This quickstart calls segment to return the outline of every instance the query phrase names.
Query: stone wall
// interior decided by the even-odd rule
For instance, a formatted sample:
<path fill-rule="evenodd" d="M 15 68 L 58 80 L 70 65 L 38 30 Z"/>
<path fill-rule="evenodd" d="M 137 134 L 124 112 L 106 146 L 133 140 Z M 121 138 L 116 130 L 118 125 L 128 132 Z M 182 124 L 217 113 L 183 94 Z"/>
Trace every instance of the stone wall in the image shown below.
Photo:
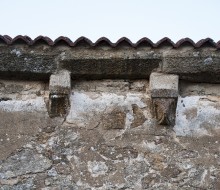
<path fill-rule="evenodd" d="M 50 118 L 47 111 L 48 107 L 48 96 L 49 90 L 48 83 L 40 82 L 0 80 L 0 118 L 0 152 L 0 184 L 2 190 L 11 189 L 173 189 L 219 189 L 219 170 L 220 166 L 219 131 L 220 127 L 219 122 L 220 103 L 219 98 L 220 88 L 219 84 L 199 84 L 180 81 L 180 95 L 177 106 L 176 125 L 173 127 L 158 125 L 152 114 L 152 107 L 148 80 L 95 80 L 91 81 L 79 80 L 72 81 L 72 88 L 70 98 L 70 108 L 68 113 L 64 118 L 58 117 Z"/>
<path fill-rule="evenodd" d="M 139 190 L 146 189 L 170 190 L 181 189 L 185 190 L 204 189 L 216 190 L 220 189 L 220 117 L 219 50 L 209 46 L 198 49 L 194 47 L 185 46 L 177 49 L 167 46 L 154 49 L 147 47 L 134 48 L 125 46 L 112 48 L 103 46 L 95 48 L 81 47 L 72 48 L 64 46 L 50 47 L 44 44 L 29 46 L 21 44 L 11 45 L 0 45 L 0 190 L 40 189 L 45 190 L 73 189 L 78 190 Z"/>

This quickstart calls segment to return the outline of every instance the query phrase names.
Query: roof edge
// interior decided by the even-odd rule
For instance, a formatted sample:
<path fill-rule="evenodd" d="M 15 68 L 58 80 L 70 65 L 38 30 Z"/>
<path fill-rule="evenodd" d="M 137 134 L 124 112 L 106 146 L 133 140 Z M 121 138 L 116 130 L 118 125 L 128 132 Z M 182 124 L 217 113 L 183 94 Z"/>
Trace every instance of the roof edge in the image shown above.
<path fill-rule="evenodd" d="M 14 45 L 20 43 L 22 43 L 30 46 L 38 44 L 45 44 L 49 46 L 56 46 L 62 44 L 67 45 L 65 46 L 76 47 L 82 45 L 80 44 L 85 44 L 88 46 L 95 47 L 105 45 L 112 47 L 112 48 L 117 47 L 123 44 L 124 45 L 136 48 L 137 47 L 144 46 L 148 46 L 154 48 L 159 48 L 162 46 L 169 46 L 173 48 L 179 48 L 185 45 L 188 45 L 194 47 L 194 48 L 211 47 L 218 49 L 220 49 L 220 39 L 218 42 L 214 42 L 214 40 L 210 38 L 208 38 L 202 39 L 195 43 L 192 39 L 188 38 L 183 38 L 179 40 L 175 43 L 169 38 L 165 37 L 155 43 L 152 42 L 149 38 L 145 37 L 142 38 L 135 43 L 134 43 L 129 39 L 125 37 L 120 38 L 117 42 L 114 43 L 106 37 L 102 37 L 98 39 L 94 43 L 89 39 L 83 36 L 73 41 L 67 37 L 63 36 L 58 37 L 54 41 L 49 38 L 50 37 L 44 36 L 39 36 L 32 40 L 29 36 L 25 36 L 19 35 L 13 38 L 7 35 L 0 35 L 0 43 L 3 43 L 7 45 Z"/>

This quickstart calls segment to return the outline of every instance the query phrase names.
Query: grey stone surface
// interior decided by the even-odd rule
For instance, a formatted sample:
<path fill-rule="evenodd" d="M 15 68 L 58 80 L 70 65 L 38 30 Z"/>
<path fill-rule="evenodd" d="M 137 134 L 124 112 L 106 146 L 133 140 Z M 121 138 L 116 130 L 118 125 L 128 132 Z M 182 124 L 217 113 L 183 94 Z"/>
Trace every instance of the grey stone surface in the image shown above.
<path fill-rule="evenodd" d="M 56 71 L 55 56 L 50 54 L 51 55 L 46 55 L 39 52 L 30 53 L 31 49 L 28 53 L 25 49 L 26 48 L 10 47 L 1 47 L 0 50 L 0 72 L 1 78 L 14 78 L 25 79 L 23 78 L 29 79 L 27 78 L 34 80 L 34 79 L 38 79 L 43 80 L 48 79 L 50 74 Z"/>
<path fill-rule="evenodd" d="M 20 176 L 31 173 L 38 173 L 43 171 L 47 169 L 52 165 L 52 161 L 42 155 L 38 154 L 31 150 L 27 150 L 29 149 L 18 152 L 17 154 L 10 157 L 6 161 L 1 164 L 0 173 L 0 179 L 8 179 Z"/>
<path fill-rule="evenodd" d="M 176 125 L 175 124 L 176 112 L 177 98 L 179 94 L 179 76 L 177 75 L 160 73 L 153 72 L 150 76 L 150 84 L 149 86 L 152 99 L 153 109 L 153 111 L 154 115 L 158 122 L 158 124 L 172 126 Z"/>
<path fill-rule="evenodd" d="M 41 131 L 53 131 L 56 125 L 62 123 L 63 119 L 59 118 L 53 119 L 49 118 L 46 104 L 44 100 L 49 94 L 46 87 L 47 86 L 44 82 L 18 81 L 9 81 L 1 80 L 0 83 L 2 87 L 0 89 L 0 153 L 0 160 L 7 158 L 12 152 L 21 147 L 33 138 Z"/>
<path fill-rule="evenodd" d="M 175 98 L 153 98 L 152 101 L 153 106 L 153 110 L 155 117 L 157 120 L 158 124 L 162 125 L 166 125 L 170 127 L 173 127 L 175 125 L 176 115 L 177 99 Z"/>
<path fill-rule="evenodd" d="M 166 74 L 153 72 L 150 76 L 150 85 L 151 97 L 154 98 L 174 98 L 178 97 L 179 85 L 179 79 L 178 75 Z"/>
<path fill-rule="evenodd" d="M 202 82 L 219 83 L 220 81 L 219 75 L 220 67 L 220 57 L 218 53 L 219 52 L 199 52 L 199 56 L 196 56 L 193 51 L 192 52 L 180 53 L 175 53 L 177 54 L 172 53 L 164 58 L 163 61 L 162 72 L 166 73 L 175 74 L 179 75 L 180 79 L 189 80 L 189 81 L 198 82 Z"/>
<path fill-rule="evenodd" d="M 1 113 L 0 118 L 1 136 L 5 135 L 3 143 L 4 146 L 0 146 L 0 155 L 4 154 L 0 162 L 0 190 L 11 189 L 15 190 L 26 189 L 76 189 L 105 190 L 136 189 L 187 190 L 202 189 L 215 190 L 220 188 L 219 178 L 220 180 L 219 166 L 220 162 L 218 121 L 219 108 L 218 85 L 203 85 L 199 87 L 194 84 L 183 84 L 180 91 L 183 97 L 179 97 L 178 105 L 177 122 L 174 128 L 162 126 L 158 126 L 152 114 L 152 106 L 151 97 L 147 80 L 128 81 L 122 80 L 100 80 L 96 81 L 75 81 L 72 90 L 70 111 L 64 119 L 50 119 L 47 114 L 46 105 L 43 100 L 49 95 L 48 87 L 42 87 L 33 83 L 30 88 L 25 87 L 26 82 L 21 83 L 16 87 L 5 81 L 0 83 L 0 94 L 12 99 L 0 102 Z M 18 134 L 22 135 L 27 134 L 28 138 L 23 138 L 22 144 L 17 138 Z M 202 97 L 200 93 L 204 88 L 211 89 L 212 96 L 208 95 L 209 91 L 204 91 Z M 206 129 L 206 133 L 196 133 L 196 129 Z M 187 128 L 189 133 L 181 133 Z M 12 140 L 16 146 L 11 145 Z M 10 150 L 5 154 L 6 149 Z"/>
<path fill-rule="evenodd" d="M 181 47 L 176 49 L 164 46 L 157 48 L 143 47 L 133 48 L 125 46 L 121 46 L 117 48 L 103 47 L 99 47 L 89 48 L 84 46 L 73 48 L 66 46 L 58 45 L 60 46 L 51 47 L 43 44 L 39 44 L 34 46 L 27 46 L 20 44 L 7 46 L 3 45 L 0 46 L 0 77 L 8 79 L 15 78 L 37 80 L 49 80 L 50 75 L 62 69 L 68 69 L 71 73 L 71 77 L 75 79 L 81 78 L 94 79 L 118 78 L 123 79 L 144 79 L 148 78 L 152 71 L 161 71 L 165 73 L 176 74 L 180 76 L 180 78 L 196 82 L 209 82 L 216 83 L 220 82 L 219 72 L 220 52 L 214 48 L 206 47 L 197 49 L 190 46 Z"/>
<path fill-rule="evenodd" d="M 152 70 L 158 68 L 161 61 L 159 57 L 159 53 L 149 50 L 147 52 L 143 49 L 137 50 L 133 48 L 121 48 L 116 51 L 112 47 L 111 49 L 99 48 L 95 50 L 84 48 L 72 48 L 59 46 L 51 48 L 51 47 L 43 45 L 31 46 L 13 45 L 15 46 L 0 46 L 0 77 L 8 79 L 9 78 L 39 80 L 48 80 L 51 74 L 63 69 L 70 70 L 72 78 L 78 79 L 79 78 L 94 78 L 92 79 L 115 78 L 127 79 L 136 78 L 148 78 Z"/>
<path fill-rule="evenodd" d="M 50 77 L 49 86 L 50 94 L 65 94 L 69 95 L 71 88 L 71 81 L 70 72 L 65 70 L 62 70 L 55 74 L 52 74 Z"/>
<path fill-rule="evenodd" d="M 0 45 L 0 77 L 7 80 L 0 80 L 0 190 L 12 189 L 16 190 L 31 189 L 53 189 L 127 190 L 135 189 L 188 190 L 202 189 L 215 190 L 220 189 L 220 163 L 219 136 L 220 88 L 219 84 L 212 84 L 220 82 L 219 71 L 219 51 L 213 48 L 205 47 L 198 49 L 190 47 L 181 47 L 177 49 L 168 47 L 153 48 L 145 47 L 134 48 L 123 46 L 117 48 L 103 47 L 88 48 L 83 46 L 74 48 L 60 45 L 52 47 L 45 45 L 26 46 L 18 43 L 18 45 Z M 180 80 L 186 79 L 187 81 L 180 81 L 180 93 L 177 104 L 176 123 L 174 127 L 158 125 L 152 113 L 153 107 L 151 97 L 159 98 L 162 104 L 172 102 L 177 98 L 178 89 L 177 82 L 169 82 L 178 80 L 176 76 L 170 75 L 165 74 L 179 75 Z M 65 87 L 69 90 L 70 77 L 66 75 L 60 75 L 62 69 L 67 69 L 74 80 L 70 96 L 70 109 L 61 114 L 64 118 L 49 118 L 48 111 L 50 91 L 65 93 Z M 161 73 L 157 80 L 151 81 L 150 88 L 148 78 L 152 72 Z M 95 79 L 109 78 L 109 80 L 80 80 L 80 78 Z M 49 76 L 56 73 L 58 77 L 52 78 L 49 86 Z M 168 112 L 159 107 L 163 117 Z M 122 78 L 122 80 L 113 80 L 113 78 Z M 143 80 L 129 80 L 134 78 Z M 64 105 L 61 100 L 60 107 Z M 171 101 L 167 98 L 174 97 Z M 11 80 L 14 78 L 23 80 Z M 152 92 L 152 86 L 156 91 Z M 36 82 L 31 80 L 41 80 Z"/>
<path fill-rule="evenodd" d="M 156 58 L 142 59 L 98 59 L 94 58 L 96 59 L 83 59 L 71 60 L 73 59 L 61 61 L 61 68 L 71 71 L 71 74 L 72 78 L 76 79 L 80 78 L 95 79 L 101 79 L 105 78 L 109 79 L 113 78 L 118 79 L 142 79 L 149 78 L 150 73 L 155 69 L 159 67 L 161 60 Z"/>
<path fill-rule="evenodd" d="M 62 70 L 57 73 L 50 76 L 49 87 L 50 94 L 49 97 L 49 115 L 52 117 L 57 117 L 61 116 L 62 117 L 66 115 L 68 111 L 69 103 L 69 96 L 71 89 L 71 81 L 70 72 L 65 70 Z"/>

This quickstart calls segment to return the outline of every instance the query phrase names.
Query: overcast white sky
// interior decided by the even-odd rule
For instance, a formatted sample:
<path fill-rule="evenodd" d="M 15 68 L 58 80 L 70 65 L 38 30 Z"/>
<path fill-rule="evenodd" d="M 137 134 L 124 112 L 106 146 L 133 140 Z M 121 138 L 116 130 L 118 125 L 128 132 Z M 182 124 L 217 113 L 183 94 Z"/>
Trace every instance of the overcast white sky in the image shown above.
<path fill-rule="evenodd" d="M 175 42 L 184 37 L 189 37 L 196 41 L 207 37 L 211 37 L 216 41 L 220 40 L 220 0 L 0 0 L 0 16 L 1 20 L 0 31 L 1 36 L 6 34 L 14 37 L 19 34 L 24 35 L 29 35 L 32 39 L 39 35 L 45 35 L 54 40 L 61 35 L 69 37 L 73 41 L 81 36 L 85 36 L 89 38 L 94 42 L 100 37 L 104 36 L 109 38 L 113 42 L 117 41 L 120 37 L 127 36 L 133 43 L 143 37 L 148 37 L 155 43 L 163 37 L 169 37 Z"/>

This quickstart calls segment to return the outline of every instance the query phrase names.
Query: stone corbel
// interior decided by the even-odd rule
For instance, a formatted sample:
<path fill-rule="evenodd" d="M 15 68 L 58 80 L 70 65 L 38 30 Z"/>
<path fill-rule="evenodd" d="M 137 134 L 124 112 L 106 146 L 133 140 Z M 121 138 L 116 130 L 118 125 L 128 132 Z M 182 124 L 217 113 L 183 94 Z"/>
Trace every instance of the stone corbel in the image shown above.
<path fill-rule="evenodd" d="M 152 73 L 150 76 L 150 88 L 151 96 L 153 107 L 153 112 L 159 124 L 164 125 L 174 126 L 175 124 L 176 109 L 177 105 L 178 93 L 178 87 L 179 79 L 178 75 L 169 74 L 157 73 Z"/>
<path fill-rule="evenodd" d="M 49 113 L 50 117 L 63 117 L 67 114 L 70 103 L 69 102 L 69 98 L 71 90 L 71 79 L 70 72 L 66 70 L 62 70 L 57 73 L 50 76 L 49 87 L 50 94 L 49 95 Z"/>

